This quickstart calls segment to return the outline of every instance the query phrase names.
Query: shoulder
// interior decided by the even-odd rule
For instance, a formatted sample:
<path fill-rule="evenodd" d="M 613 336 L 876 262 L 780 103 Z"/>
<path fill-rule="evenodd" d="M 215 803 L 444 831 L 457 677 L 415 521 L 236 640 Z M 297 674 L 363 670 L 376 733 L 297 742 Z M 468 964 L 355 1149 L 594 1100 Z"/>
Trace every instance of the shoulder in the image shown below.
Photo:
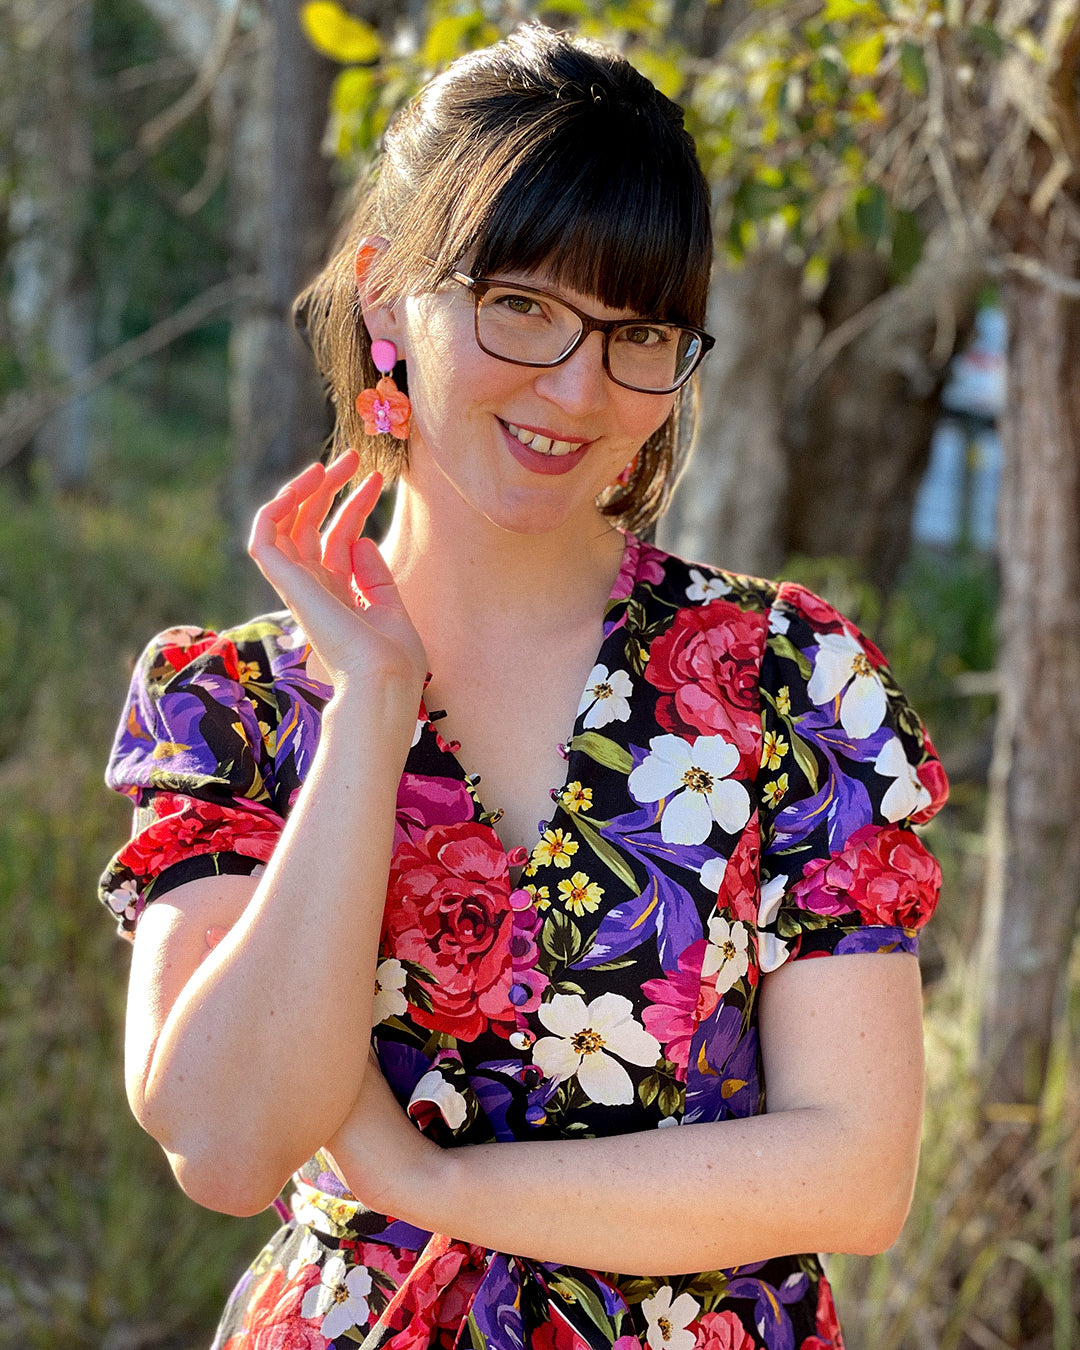
<path fill-rule="evenodd" d="M 782 584 L 775 581 L 737 573 L 709 564 L 687 560 L 665 551 L 646 541 L 638 541 L 636 547 L 634 589 L 638 598 L 651 597 L 676 609 L 701 608 L 720 600 L 749 612 L 766 612 L 776 601 Z"/>
<path fill-rule="evenodd" d="M 152 690 L 159 690 L 187 682 L 201 674 L 212 670 L 241 683 L 272 679 L 275 666 L 306 664 L 308 649 L 306 640 L 289 612 L 283 611 L 260 616 L 238 625 L 217 629 L 188 625 L 175 626 L 159 633 L 147 644 L 136 666 L 135 677 Z"/>

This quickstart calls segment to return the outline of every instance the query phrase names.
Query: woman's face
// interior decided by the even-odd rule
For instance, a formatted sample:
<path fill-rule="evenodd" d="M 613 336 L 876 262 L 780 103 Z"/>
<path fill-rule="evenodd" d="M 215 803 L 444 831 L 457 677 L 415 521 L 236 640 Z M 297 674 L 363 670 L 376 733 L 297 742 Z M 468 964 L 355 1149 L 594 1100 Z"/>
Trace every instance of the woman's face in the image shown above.
<path fill-rule="evenodd" d="M 378 314 L 368 317 L 374 336 L 392 337 L 406 361 L 413 416 L 407 484 L 435 505 L 440 495 L 453 491 L 459 502 L 500 527 L 520 533 L 536 533 L 597 524 L 596 496 L 626 467 L 647 438 L 663 424 L 672 408 L 675 396 L 640 393 L 616 385 L 603 370 L 602 334 L 594 331 L 563 365 L 546 368 L 520 366 L 488 355 L 475 342 L 473 294 L 452 281 L 441 291 L 404 298 L 389 321 L 396 331 L 378 331 Z M 553 283 L 545 272 L 506 272 L 497 277 L 551 293 L 599 319 L 647 317 L 605 307 L 593 297 Z M 568 455 L 542 453 L 547 443 L 542 438 L 574 447 Z M 537 437 L 539 451 L 526 444 Z"/>

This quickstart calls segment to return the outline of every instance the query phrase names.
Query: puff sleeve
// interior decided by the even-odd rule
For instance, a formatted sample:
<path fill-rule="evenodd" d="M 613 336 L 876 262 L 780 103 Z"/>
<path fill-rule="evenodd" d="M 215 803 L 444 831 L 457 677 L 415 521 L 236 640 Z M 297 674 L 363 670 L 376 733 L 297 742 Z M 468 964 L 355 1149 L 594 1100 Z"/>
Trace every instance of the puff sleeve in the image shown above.
<path fill-rule="evenodd" d="M 303 659 L 306 655 L 280 620 L 273 617 L 223 634 L 189 627 L 171 629 L 152 640 L 136 666 L 106 773 L 107 785 L 131 798 L 135 806 L 134 836 L 112 858 L 101 879 L 99 896 L 119 921 L 121 932 L 130 937 L 146 904 L 183 882 L 219 872 L 253 874 L 271 857 L 306 758 L 310 758 L 325 690 L 304 677 Z"/>
<path fill-rule="evenodd" d="M 763 741 L 757 785 L 761 833 L 761 897 L 758 926 L 761 969 L 770 971 L 789 959 L 849 952 L 917 951 L 917 932 L 934 910 L 940 886 L 940 868 L 911 827 L 929 820 L 945 801 L 948 782 L 924 726 L 898 687 L 879 649 L 829 604 L 797 584 L 782 583 L 770 608 L 760 683 Z"/>

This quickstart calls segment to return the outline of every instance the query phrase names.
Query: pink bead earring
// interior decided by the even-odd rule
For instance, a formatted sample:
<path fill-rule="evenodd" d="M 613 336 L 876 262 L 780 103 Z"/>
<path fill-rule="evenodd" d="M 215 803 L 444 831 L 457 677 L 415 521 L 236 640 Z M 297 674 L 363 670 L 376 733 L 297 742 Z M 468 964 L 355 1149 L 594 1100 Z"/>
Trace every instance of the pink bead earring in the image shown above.
<path fill-rule="evenodd" d="M 371 359 L 382 376 L 374 388 L 365 389 L 357 396 L 355 406 L 364 423 L 367 435 L 388 434 L 400 440 L 408 439 L 411 405 L 407 396 L 399 391 L 390 375 L 398 358 L 395 343 L 385 339 L 377 339 L 371 343 Z"/>

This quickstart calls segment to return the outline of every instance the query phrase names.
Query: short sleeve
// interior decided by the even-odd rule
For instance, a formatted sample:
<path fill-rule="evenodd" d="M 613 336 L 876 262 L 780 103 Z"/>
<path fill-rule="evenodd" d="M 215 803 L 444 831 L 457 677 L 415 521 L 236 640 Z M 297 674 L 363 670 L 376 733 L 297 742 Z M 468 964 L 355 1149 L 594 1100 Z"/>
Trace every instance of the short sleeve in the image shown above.
<path fill-rule="evenodd" d="M 771 606 L 760 684 L 763 737 L 761 766 L 756 782 L 761 834 L 761 894 L 758 943 L 763 972 L 791 959 L 850 952 L 917 951 L 917 932 L 934 910 L 940 887 L 940 868 L 912 827 L 931 819 L 947 797 L 947 780 L 925 728 L 896 683 L 880 650 L 829 604 L 797 584 L 782 583 Z"/>
<path fill-rule="evenodd" d="M 133 836 L 112 859 L 100 880 L 99 897 L 118 919 L 121 933 L 131 936 L 146 904 L 175 886 L 194 878 L 223 872 L 252 874 L 270 858 L 284 821 L 276 791 L 274 758 L 270 750 L 279 733 L 279 701 L 274 690 L 271 655 L 257 627 L 239 638 L 184 626 L 170 630 L 153 639 L 137 663 L 106 773 L 107 785 L 132 799 L 136 810 Z"/>

